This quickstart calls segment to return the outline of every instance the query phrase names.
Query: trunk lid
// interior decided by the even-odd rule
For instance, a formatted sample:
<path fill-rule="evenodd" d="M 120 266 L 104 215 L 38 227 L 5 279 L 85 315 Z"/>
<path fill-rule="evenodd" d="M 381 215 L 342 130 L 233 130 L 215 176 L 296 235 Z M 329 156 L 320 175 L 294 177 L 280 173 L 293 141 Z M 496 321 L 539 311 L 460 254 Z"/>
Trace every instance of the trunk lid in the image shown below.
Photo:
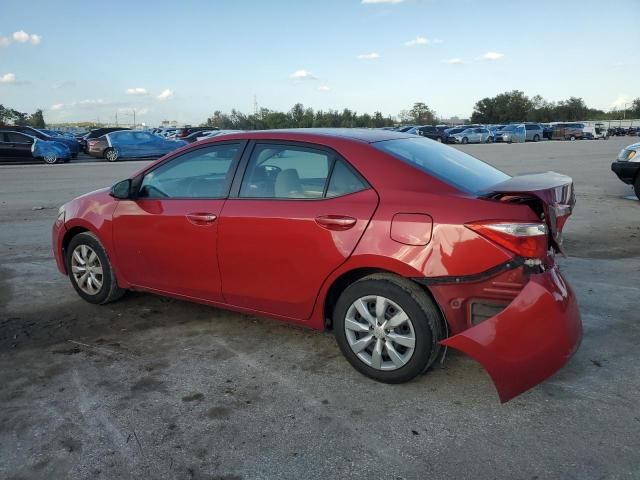
<path fill-rule="evenodd" d="M 561 246 L 562 242 L 562 230 L 575 205 L 575 194 L 571 177 L 554 172 L 527 174 L 513 177 L 490 187 L 482 196 L 490 199 L 515 203 L 528 203 L 539 216 L 548 225 L 550 236 L 550 243 L 559 253 L 564 253 Z M 531 203 L 531 199 L 539 201 Z"/>

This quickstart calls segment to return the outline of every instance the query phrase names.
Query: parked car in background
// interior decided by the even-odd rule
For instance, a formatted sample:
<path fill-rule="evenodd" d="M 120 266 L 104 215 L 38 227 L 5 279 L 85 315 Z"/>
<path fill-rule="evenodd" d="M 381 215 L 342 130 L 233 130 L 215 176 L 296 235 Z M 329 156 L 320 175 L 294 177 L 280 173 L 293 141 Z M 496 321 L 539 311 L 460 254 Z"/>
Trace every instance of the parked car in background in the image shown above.
<path fill-rule="evenodd" d="M 88 141 L 88 154 L 97 158 L 103 158 L 111 162 L 126 158 L 157 158 L 188 144 L 181 140 L 171 140 L 162 138 L 145 131 L 126 130 L 108 133 L 96 139 L 92 139 Z"/>
<path fill-rule="evenodd" d="M 553 126 L 548 123 L 544 123 L 546 124 L 541 124 L 541 125 L 543 129 L 543 138 L 550 140 L 552 139 L 553 131 Z"/>
<path fill-rule="evenodd" d="M 625 183 L 633 186 L 635 194 L 640 201 L 640 142 L 629 145 L 621 150 L 615 162 L 612 163 L 611 168 L 613 172 L 617 175 L 619 179 Z"/>
<path fill-rule="evenodd" d="M 196 141 L 200 138 L 207 135 L 212 131 L 209 130 L 198 130 L 191 133 L 185 137 L 181 137 L 181 141 L 182 140 L 188 143 L 192 143 Z"/>
<path fill-rule="evenodd" d="M 209 139 L 215 137 L 223 135 L 227 135 L 233 133 L 238 133 L 243 132 L 240 130 L 216 130 L 208 132 L 206 134 L 197 138 L 197 141 L 201 141 Z"/>
<path fill-rule="evenodd" d="M 471 143 L 492 143 L 494 139 L 492 132 L 488 128 L 482 127 L 476 127 L 472 128 L 468 128 L 458 133 L 451 135 L 456 143 L 464 144 Z"/>
<path fill-rule="evenodd" d="M 81 145 L 82 148 L 85 153 L 89 153 L 88 146 L 89 141 L 92 140 L 97 139 L 108 133 L 117 131 L 130 130 L 129 128 L 123 127 L 107 127 L 95 129 L 91 131 L 86 135 L 83 138 Z"/>
<path fill-rule="evenodd" d="M 396 128 L 396 131 L 403 133 L 406 132 L 411 129 L 416 127 L 416 125 L 405 125 Z"/>
<path fill-rule="evenodd" d="M 530 141 L 537 142 L 544 138 L 544 132 L 543 128 L 540 124 L 534 123 L 528 123 L 524 125 L 525 127 L 526 138 L 525 141 Z"/>
<path fill-rule="evenodd" d="M 45 133 L 37 129 L 27 126 L 3 126 L 2 129 L 24 133 L 30 136 L 46 142 L 55 142 L 63 144 L 67 146 L 71 153 L 71 158 L 76 158 L 80 149 L 77 139 L 60 135 L 52 136 Z"/>
<path fill-rule="evenodd" d="M 237 133 L 195 143 L 163 158 L 113 186 L 78 197 L 61 207 L 52 232 L 53 250 L 59 272 L 67 275 L 80 298 L 97 305 L 119 300 L 127 289 L 147 291 L 277 319 L 319 330 L 331 329 L 345 358 L 361 373 L 382 383 L 405 383 L 424 372 L 440 358 L 443 345 L 469 354 L 488 370 L 503 403 L 545 380 L 567 363 L 580 344 L 582 329 L 577 300 L 555 262 L 562 230 L 576 202 L 571 178 L 551 172 L 512 177 L 459 150 L 417 136 L 372 129 L 307 129 Z"/>
<path fill-rule="evenodd" d="M 553 126 L 552 140 L 557 140 L 559 139 L 564 140 L 572 140 L 570 141 L 581 139 L 584 137 L 584 124 L 580 123 L 555 123 Z"/>
<path fill-rule="evenodd" d="M 640 127 L 629 127 L 627 130 L 627 135 L 630 136 L 638 136 L 640 133 Z"/>
<path fill-rule="evenodd" d="M 522 143 L 526 141 L 526 129 L 524 124 L 512 124 L 504 127 L 500 130 L 495 133 L 494 141 L 498 142 L 513 143 Z"/>
<path fill-rule="evenodd" d="M 182 139 L 195 132 L 209 131 L 213 130 L 217 130 L 217 128 L 213 127 L 186 127 L 182 128 L 178 128 L 176 134 L 175 133 L 176 138 Z"/>
<path fill-rule="evenodd" d="M 444 134 L 445 129 L 440 127 L 432 126 L 419 126 L 409 129 L 406 133 L 419 135 L 439 142 L 443 141 Z"/>
<path fill-rule="evenodd" d="M 12 130 L 8 130 L 0 128 L 0 162 L 5 162 L 9 161 L 14 162 L 18 161 L 41 160 L 48 164 L 54 164 L 58 162 L 69 162 L 72 157 L 71 151 L 65 143 L 55 141 L 45 140 L 23 133 Z"/>
<path fill-rule="evenodd" d="M 607 129 L 603 123 L 597 123 L 593 126 L 585 126 L 583 129 L 583 138 L 588 139 L 609 139 L 609 134 Z"/>
<path fill-rule="evenodd" d="M 455 135 L 465 130 L 470 127 L 464 126 L 460 127 L 455 127 L 447 129 L 444 132 L 443 139 L 443 143 L 456 143 L 454 136 Z"/>

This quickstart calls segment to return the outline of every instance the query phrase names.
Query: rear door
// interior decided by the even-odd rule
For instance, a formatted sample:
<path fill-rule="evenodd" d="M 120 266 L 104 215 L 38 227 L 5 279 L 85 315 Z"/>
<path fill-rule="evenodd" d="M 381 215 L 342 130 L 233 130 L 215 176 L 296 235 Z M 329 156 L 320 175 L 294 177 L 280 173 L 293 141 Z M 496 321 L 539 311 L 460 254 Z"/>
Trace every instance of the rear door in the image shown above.
<path fill-rule="evenodd" d="M 240 156 L 245 143 L 236 141 L 206 146 L 183 153 L 145 173 L 140 182 L 138 198 L 120 201 L 113 215 L 113 234 L 118 267 L 123 277 L 134 286 L 193 298 L 217 301 L 221 300 L 221 285 L 217 259 L 219 217 Z"/>
<path fill-rule="evenodd" d="M 330 273 L 347 259 L 357 244 L 377 206 L 378 195 L 347 162 L 333 151 L 314 145 L 283 142 L 258 142 L 247 152 L 240 168 L 245 174 L 235 180 L 229 200 L 225 203 L 219 225 L 219 259 L 224 300 L 230 304 L 287 317 L 305 319 L 309 317 L 321 286 Z"/>

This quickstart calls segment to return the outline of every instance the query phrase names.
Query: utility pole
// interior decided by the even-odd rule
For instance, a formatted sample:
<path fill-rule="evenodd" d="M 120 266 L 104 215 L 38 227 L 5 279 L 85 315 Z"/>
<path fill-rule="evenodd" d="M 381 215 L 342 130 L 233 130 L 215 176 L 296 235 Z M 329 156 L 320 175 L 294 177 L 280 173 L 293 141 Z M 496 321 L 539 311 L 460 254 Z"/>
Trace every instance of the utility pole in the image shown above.
<path fill-rule="evenodd" d="M 257 97 L 258 96 L 254 95 L 254 114 L 257 115 L 258 113 L 258 106 Z"/>
<path fill-rule="evenodd" d="M 118 115 L 117 110 L 115 114 L 115 119 L 116 127 L 118 127 Z"/>
<path fill-rule="evenodd" d="M 136 112 L 134 108 L 133 110 L 133 127 L 134 131 L 136 127 Z"/>

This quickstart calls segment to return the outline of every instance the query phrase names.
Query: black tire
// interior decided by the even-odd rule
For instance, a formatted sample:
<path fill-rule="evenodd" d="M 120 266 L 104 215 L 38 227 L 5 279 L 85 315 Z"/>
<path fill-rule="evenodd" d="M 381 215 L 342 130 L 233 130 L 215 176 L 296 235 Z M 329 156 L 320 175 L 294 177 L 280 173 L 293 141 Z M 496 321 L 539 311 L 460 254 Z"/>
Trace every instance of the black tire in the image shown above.
<path fill-rule="evenodd" d="M 438 308 L 426 292 L 414 282 L 401 277 L 389 274 L 375 274 L 363 278 L 346 288 L 339 297 L 333 312 L 333 324 L 337 342 L 343 354 L 352 366 L 365 376 L 384 383 L 403 383 L 411 380 L 429 368 L 439 355 L 441 347 L 439 342 L 443 337 L 443 321 Z M 415 336 L 414 352 L 405 365 L 394 370 L 379 370 L 364 363 L 350 347 L 345 331 L 345 318 L 350 307 L 357 299 L 368 295 L 379 295 L 387 298 L 402 308 L 411 320 Z"/>
<path fill-rule="evenodd" d="M 90 303 L 97 304 L 106 304 L 117 300 L 123 296 L 126 290 L 119 287 L 112 269 L 107 253 L 99 240 L 93 233 L 87 232 L 83 232 L 73 237 L 69 243 L 66 250 L 65 255 L 66 268 L 71 282 L 74 288 L 81 298 Z M 89 246 L 96 254 L 102 266 L 102 286 L 94 295 L 90 295 L 81 289 L 72 273 L 71 263 L 71 257 L 75 249 L 79 246 L 84 244 Z"/>
<path fill-rule="evenodd" d="M 634 190 L 636 197 L 637 195 L 638 200 L 640 200 L 640 175 L 639 173 L 636 177 L 634 184 Z"/>
<path fill-rule="evenodd" d="M 107 161 L 112 162 L 116 162 L 119 158 L 119 152 L 115 148 L 109 147 L 103 151 L 103 156 Z"/>
<path fill-rule="evenodd" d="M 488 137 L 486 143 L 490 143 L 489 144 L 493 143 L 493 137 L 489 136 L 491 137 Z"/>
<path fill-rule="evenodd" d="M 468 143 L 468 139 L 467 137 L 463 137 L 461 141 L 462 144 L 466 144 Z"/>
<path fill-rule="evenodd" d="M 540 139 L 539 135 L 537 133 L 535 136 L 534 134 L 533 140 L 534 142 L 538 142 Z"/>
<path fill-rule="evenodd" d="M 570 142 L 571 141 L 575 141 L 576 139 L 576 137 L 572 135 L 572 136 L 569 137 Z"/>

